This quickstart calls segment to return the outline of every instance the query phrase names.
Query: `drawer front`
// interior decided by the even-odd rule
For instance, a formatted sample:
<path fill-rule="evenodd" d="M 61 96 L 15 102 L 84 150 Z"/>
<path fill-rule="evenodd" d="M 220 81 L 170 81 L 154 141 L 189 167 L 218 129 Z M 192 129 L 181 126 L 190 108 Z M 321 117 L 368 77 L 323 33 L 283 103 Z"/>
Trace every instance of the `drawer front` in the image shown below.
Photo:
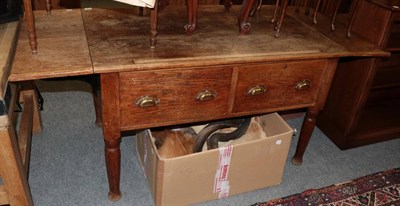
<path fill-rule="evenodd" d="M 129 128 L 141 126 L 158 126 L 162 125 L 166 122 L 174 123 L 180 120 L 201 120 L 209 118 L 211 116 L 216 117 L 225 115 L 228 111 L 228 101 L 232 72 L 232 67 L 214 67 L 210 68 L 202 68 L 166 70 L 147 72 L 129 72 L 120 74 L 120 98 L 121 128 Z"/>
<path fill-rule="evenodd" d="M 272 108 L 289 107 L 303 106 L 306 104 L 313 104 L 317 97 L 320 85 L 321 85 L 326 65 L 326 61 L 318 60 L 314 61 L 306 61 L 286 63 L 280 63 L 244 66 L 239 69 L 237 86 L 236 87 L 234 104 L 233 108 L 233 112 L 244 112 L 268 110 Z"/>

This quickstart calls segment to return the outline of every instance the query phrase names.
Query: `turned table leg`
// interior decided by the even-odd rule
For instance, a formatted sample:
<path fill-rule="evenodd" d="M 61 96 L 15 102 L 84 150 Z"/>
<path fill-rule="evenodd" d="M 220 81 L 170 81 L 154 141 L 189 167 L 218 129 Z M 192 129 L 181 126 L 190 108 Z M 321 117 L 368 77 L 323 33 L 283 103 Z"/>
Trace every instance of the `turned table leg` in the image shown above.
<path fill-rule="evenodd" d="M 119 121 L 119 77 L 118 73 L 111 73 L 109 74 L 101 74 L 100 78 L 101 82 L 101 97 L 102 103 L 103 125 L 103 131 L 105 146 L 105 158 L 107 170 L 108 179 L 109 183 L 109 191 L 108 195 L 109 199 L 113 201 L 117 201 L 121 198 L 120 185 L 120 168 L 121 160 L 120 141 L 121 137 Z"/>
<path fill-rule="evenodd" d="M 314 129 L 316 125 L 316 120 L 319 113 L 323 108 L 327 99 L 332 82 L 337 66 L 338 62 L 338 58 L 328 59 L 325 70 L 323 84 L 319 89 L 319 93 L 316 101 L 314 106 L 308 108 L 304 119 L 296 150 L 295 154 L 292 159 L 292 163 L 296 165 L 300 165 L 303 161 L 303 157 L 304 153 L 312 135 Z"/>
<path fill-rule="evenodd" d="M 250 13 L 253 7 L 254 1 L 255 0 L 244 0 L 243 3 L 243 5 L 240 14 L 238 18 L 238 22 L 239 30 L 240 34 L 248 34 L 250 30 L 251 26 L 249 19 Z"/>
<path fill-rule="evenodd" d="M 309 108 L 306 113 L 301 130 L 295 154 L 292 159 L 292 163 L 296 165 L 301 165 L 303 161 L 303 155 L 305 151 L 310 139 L 316 124 L 316 119 L 318 112 L 315 108 Z"/>
<path fill-rule="evenodd" d="M 110 192 L 109 190 L 108 196 L 111 201 L 117 201 L 121 198 L 120 185 L 120 161 L 121 156 L 120 149 L 120 139 L 114 139 L 106 137 L 105 138 L 105 156 L 109 186 Z"/>
<path fill-rule="evenodd" d="M 28 32 L 29 43 L 31 48 L 32 54 L 37 54 L 37 45 L 35 29 L 33 12 L 32 9 L 32 5 L 31 0 L 23 0 L 24 6 L 24 11 L 25 11 L 24 15 L 27 26 Z"/>

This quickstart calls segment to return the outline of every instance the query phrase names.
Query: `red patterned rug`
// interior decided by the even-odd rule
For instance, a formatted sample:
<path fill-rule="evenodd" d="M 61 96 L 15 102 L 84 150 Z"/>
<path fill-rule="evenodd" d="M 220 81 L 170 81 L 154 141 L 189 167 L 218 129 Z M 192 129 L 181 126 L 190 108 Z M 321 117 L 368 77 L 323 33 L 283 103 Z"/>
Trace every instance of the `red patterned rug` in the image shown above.
<path fill-rule="evenodd" d="M 282 206 L 341 206 L 400 206 L 400 168 L 397 168 L 386 171 L 377 173 L 352 180 L 353 181 L 333 185 L 319 189 L 313 189 L 305 191 L 299 194 L 295 194 L 287 197 L 271 200 L 267 202 L 253 204 L 253 206 L 269 206 L 273 205 Z"/>

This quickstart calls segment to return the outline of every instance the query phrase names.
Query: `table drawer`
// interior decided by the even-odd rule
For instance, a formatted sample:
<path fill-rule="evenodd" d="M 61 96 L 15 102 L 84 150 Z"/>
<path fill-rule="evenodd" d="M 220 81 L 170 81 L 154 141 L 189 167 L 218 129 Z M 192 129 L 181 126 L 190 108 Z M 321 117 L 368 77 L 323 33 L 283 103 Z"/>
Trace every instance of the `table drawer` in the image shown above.
<path fill-rule="evenodd" d="M 235 97 L 234 101 L 233 112 L 244 112 L 270 110 L 272 108 L 279 108 L 292 107 L 298 105 L 313 104 L 317 98 L 318 92 L 323 80 L 323 77 L 327 62 L 320 60 L 316 61 L 301 61 L 285 63 L 263 64 L 244 66 L 239 68 L 238 79 L 235 92 Z"/>
<path fill-rule="evenodd" d="M 228 99 L 230 88 L 232 72 L 232 67 L 213 67 L 209 68 L 202 68 L 165 70 L 146 72 L 129 72 L 120 74 L 120 98 L 121 128 L 130 128 L 133 124 L 135 127 L 142 126 L 158 126 L 163 125 L 163 122 L 180 122 L 180 120 L 205 120 L 211 116 L 215 117 L 226 115 L 228 111 Z"/>

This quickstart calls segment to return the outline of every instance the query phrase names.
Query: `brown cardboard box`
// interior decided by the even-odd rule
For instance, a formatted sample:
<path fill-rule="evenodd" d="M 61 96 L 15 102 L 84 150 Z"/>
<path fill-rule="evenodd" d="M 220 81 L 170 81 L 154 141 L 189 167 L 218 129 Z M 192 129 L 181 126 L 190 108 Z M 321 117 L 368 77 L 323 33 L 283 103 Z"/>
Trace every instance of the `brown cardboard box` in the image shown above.
<path fill-rule="evenodd" d="M 273 113 L 259 117 L 259 123 L 267 135 L 262 138 L 248 142 L 238 144 L 231 146 L 188 155 L 169 159 L 162 159 L 158 156 L 156 148 L 151 139 L 151 135 L 149 129 L 137 134 L 137 152 L 139 157 L 153 197 L 155 201 L 156 205 L 185 205 L 235 195 L 241 193 L 280 184 L 293 133 L 293 129 L 276 113 Z"/>

